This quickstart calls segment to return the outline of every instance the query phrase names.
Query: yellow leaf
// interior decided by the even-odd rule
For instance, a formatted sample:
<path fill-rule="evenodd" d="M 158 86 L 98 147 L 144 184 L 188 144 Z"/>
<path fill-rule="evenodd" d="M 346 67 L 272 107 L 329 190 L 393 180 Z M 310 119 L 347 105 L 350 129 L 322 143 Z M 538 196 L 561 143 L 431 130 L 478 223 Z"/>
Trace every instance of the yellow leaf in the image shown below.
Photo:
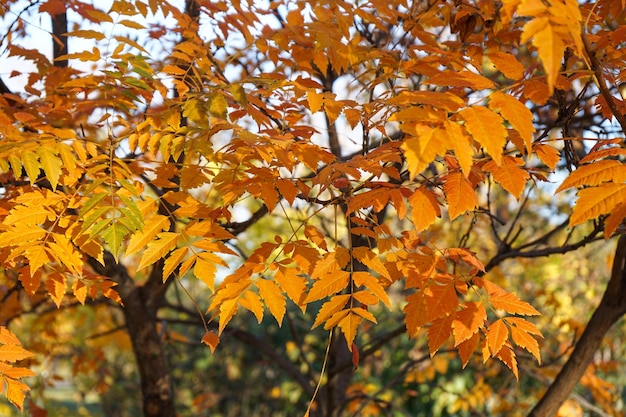
<path fill-rule="evenodd" d="M 524 25 L 523 32 L 521 38 L 521 43 L 527 43 L 532 37 L 532 44 L 537 48 L 538 54 L 545 69 L 550 95 L 554 89 L 566 46 L 564 42 L 564 32 L 567 30 L 559 25 L 554 25 L 551 19 L 547 16 L 541 16 L 533 19 Z"/>
<path fill-rule="evenodd" d="M 323 275 L 314 283 L 303 303 L 307 304 L 314 301 L 319 300 L 337 293 L 343 290 L 349 283 L 350 275 L 347 271 L 340 270 Z"/>
<path fill-rule="evenodd" d="M 221 335 L 225 327 L 229 322 L 237 311 L 238 307 L 238 298 L 232 298 L 234 299 L 227 300 L 221 303 L 219 310 L 220 312 L 218 331 L 218 335 Z"/>
<path fill-rule="evenodd" d="M 423 125 L 417 125 L 415 133 L 416 137 L 406 139 L 401 147 L 404 152 L 411 178 L 413 178 L 420 174 L 428 165 L 434 161 L 436 157 L 444 155 L 446 150 L 445 143 L 442 139 L 440 130 Z"/>
<path fill-rule="evenodd" d="M 609 213 L 617 206 L 626 201 L 626 184 L 617 184 L 609 183 L 596 187 L 583 189 L 578 192 L 578 199 L 572 211 L 569 223 L 571 227 L 582 223 L 588 220 L 594 219 L 603 214 Z"/>
<path fill-rule="evenodd" d="M 362 322 L 362 318 L 358 315 L 350 311 L 343 319 L 339 321 L 338 326 L 340 328 L 346 339 L 347 345 L 349 350 L 352 351 L 355 337 L 357 332 L 358 328 Z"/>
<path fill-rule="evenodd" d="M 145 27 L 139 23 L 135 21 L 126 19 L 121 20 L 117 21 L 117 25 L 118 24 L 134 29 L 139 29 L 137 30 L 145 29 Z"/>
<path fill-rule="evenodd" d="M 507 132 L 504 126 L 502 117 L 485 107 L 473 106 L 464 109 L 458 113 L 465 121 L 465 126 L 468 132 L 472 135 L 473 139 L 480 143 L 498 165 L 501 163 L 504 145 L 506 144 Z"/>
<path fill-rule="evenodd" d="M 142 256 L 137 269 L 140 270 L 165 257 L 169 251 L 175 248 L 178 239 L 180 235 L 179 233 L 167 232 L 157 234 L 158 240 L 152 240 L 148 245 Z"/>
<path fill-rule="evenodd" d="M 527 152 L 531 153 L 532 145 L 533 134 L 536 130 L 533 123 L 533 114 L 525 105 L 516 98 L 511 95 L 498 92 L 494 92 L 489 99 L 489 107 L 493 110 L 499 112 L 518 132 L 524 141 Z"/>
<path fill-rule="evenodd" d="M 581 166 L 569 175 L 557 189 L 555 193 L 574 187 L 600 185 L 601 183 L 608 182 L 620 183 L 626 181 L 626 167 L 622 162 L 615 160 L 602 160 Z"/>
<path fill-rule="evenodd" d="M 478 205 L 478 199 L 470 183 L 464 178 L 463 174 L 457 172 L 446 175 L 443 186 L 448 204 L 448 213 L 451 220 L 468 211 L 474 210 Z"/>
<path fill-rule="evenodd" d="M 340 294 L 330 298 L 330 300 L 325 302 L 320 309 L 313 324 L 311 328 L 315 328 L 325 322 L 333 315 L 344 307 L 350 298 L 350 294 Z"/>
<path fill-rule="evenodd" d="M 232 95 L 236 102 L 240 104 L 241 106 L 246 107 L 248 103 L 246 91 L 245 90 L 241 84 L 231 84 L 230 89 Z"/>
<path fill-rule="evenodd" d="M 225 119 L 227 118 L 227 109 L 228 105 L 226 99 L 222 94 L 217 93 L 211 95 L 209 99 L 210 101 L 208 109 L 210 114 L 214 117 Z"/>
<path fill-rule="evenodd" d="M 426 82 L 437 85 L 449 87 L 468 87 L 477 90 L 492 88 L 494 87 L 494 82 L 481 75 L 468 71 L 457 71 L 449 70 L 439 72 L 429 78 Z"/>
<path fill-rule="evenodd" d="M 37 157 L 34 152 L 27 151 L 23 151 L 21 155 L 21 161 L 24 168 L 29 178 L 31 185 L 33 185 L 37 179 L 39 175 L 40 171 L 40 165 Z"/>
<path fill-rule="evenodd" d="M 487 332 L 486 338 L 488 347 L 493 357 L 503 348 L 504 344 L 508 338 L 508 329 L 506 325 L 502 319 L 498 319 L 488 327 Z"/>
<path fill-rule="evenodd" d="M 503 188 L 509 192 L 519 200 L 522 193 L 530 176 L 526 170 L 520 168 L 519 166 L 523 166 L 524 162 L 521 158 L 516 158 L 509 156 L 504 156 L 500 166 L 497 166 L 494 161 L 490 161 L 483 166 L 484 170 L 493 174 L 494 180 L 500 184 Z"/>
<path fill-rule="evenodd" d="M 178 267 L 188 254 L 189 250 L 186 246 L 175 250 L 168 256 L 164 263 L 162 279 L 164 283 L 174 272 L 177 267 Z"/>
<path fill-rule="evenodd" d="M 102 32 L 94 30 L 73 30 L 75 31 L 68 32 L 65 36 L 72 37 L 76 37 L 86 39 L 90 39 L 101 40 L 105 38 L 105 36 Z"/>
<path fill-rule="evenodd" d="M 466 178 L 469 176 L 473 163 L 474 148 L 473 148 L 471 139 L 464 130 L 458 123 L 446 120 L 443 131 L 447 135 L 448 141 L 451 143 L 448 145 L 453 151 Z"/>
<path fill-rule="evenodd" d="M 109 14 L 106 13 L 96 9 L 86 8 L 86 13 L 91 17 L 97 22 L 105 22 L 112 23 L 114 22 L 112 18 Z"/>
<path fill-rule="evenodd" d="M 53 190 L 56 189 L 58 182 L 62 172 L 62 163 L 61 159 L 57 156 L 57 152 L 55 149 L 48 146 L 40 146 L 37 150 L 41 166 L 48 180 L 52 186 Z"/>
<path fill-rule="evenodd" d="M 47 246 L 49 254 L 53 256 L 57 262 L 63 265 L 75 275 L 79 276 L 82 275 L 83 269 L 83 260 L 80 253 L 76 248 L 64 235 L 58 234 L 53 234 L 54 242 L 49 241 Z"/>
<path fill-rule="evenodd" d="M 43 266 L 51 262 L 52 260 L 49 255 L 44 246 L 39 245 L 35 246 L 31 246 L 25 250 L 25 256 L 29 262 L 31 276 Z"/>
<path fill-rule="evenodd" d="M 187 71 L 178 66 L 169 64 L 168 64 L 164 66 L 163 65 L 162 71 L 165 73 L 173 75 L 186 75 Z"/>
<path fill-rule="evenodd" d="M 246 290 L 243 297 L 239 299 L 239 304 L 254 314 L 256 318 L 258 323 L 261 323 L 263 316 L 263 304 L 259 296 L 255 293 L 251 291 Z"/>
<path fill-rule="evenodd" d="M 388 271 L 382 262 L 373 251 L 363 245 L 358 247 L 354 247 L 352 251 L 352 255 L 360 262 L 366 266 L 371 270 L 379 274 L 391 282 L 392 279 Z"/>
<path fill-rule="evenodd" d="M 209 289 L 214 293 L 214 283 L 215 275 L 217 271 L 217 260 L 218 256 L 213 254 L 207 253 L 200 253 L 197 258 L 193 270 L 194 276 L 206 284 Z"/>
<path fill-rule="evenodd" d="M 524 67 L 517 59 L 514 54 L 503 52 L 490 52 L 486 55 L 496 68 L 496 69 L 503 73 L 506 77 L 510 79 L 515 80 L 521 79 L 524 75 Z"/>
<path fill-rule="evenodd" d="M 256 285 L 259 290 L 259 292 L 269 310 L 275 318 L 280 327 L 286 310 L 286 304 L 285 297 L 279 287 L 272 281 L 264 279 L 260 279 L 256 281 Z"/>
<path fill-rule="evenodd" d="M 384 287 L 380 284 L 379 279 L 366 272 L 357 271 L 353 273 L 353 279 L 354 283 L 358 286 L 363 286 L 368 289 L 376 296 L 377 300 L 383 302 L 391 310 L 391 303 L 388 295 Z"/>

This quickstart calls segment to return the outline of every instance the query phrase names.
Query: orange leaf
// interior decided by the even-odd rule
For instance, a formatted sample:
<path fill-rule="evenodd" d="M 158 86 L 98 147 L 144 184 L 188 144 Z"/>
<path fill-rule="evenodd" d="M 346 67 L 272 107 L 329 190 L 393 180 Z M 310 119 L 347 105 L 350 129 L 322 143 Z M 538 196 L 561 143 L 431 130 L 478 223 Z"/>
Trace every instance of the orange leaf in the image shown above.
<path fill-rule="evenodd" d="M 505 365 L 511 369 L 517 380 L 519 380 L 519 373 L 517 363 L 516 356 L 511 346 L 507 343 L 495 356 L 502 361 Z"/>
<path fill-rule="evenodd" d="M 483 166 L 484 171 L 492 172 L 494 180 L 500 184 L 504 189 L 508 191 L 519 200 L 522 193 L 530 176 L 526 170 L 519 168 L 519 166 L 524 166 L 524 161 L 520 158 L 516 158 L 509 156 L 504 156 L 501 164 L 499 167 L 494 161 L 490 161 Z"/>
<path fill-rule="evenodd" d="M 569 224 L 571 227 L 582 223 L 588 220 L 594 219 L 603 214 L 609 213 L 617 206 L 626 201 L 626 184 L 619 184 L 607 183 L 598 187 L 582 189 L 578 193 L 578 199 L 573 209 Z"/>
<path fill-rule="evenodd" d="M 506 325 L 502 319 L 498 319 L 492 324 L 488 326 L 486 338 L 488 347 L 493 357 L 502 349 L 504 344 L 508 338 L 509 331 Z"/>
<path fill-rule="evenodd" d="M 412 337 L 416 335 L 420 328 L 424 326 L 427 322 L 426 317 L 426 308 L 422 291 L 417 293 L 408 295 L 406 298 L 407 303 L 403 309 L 404 313 L 407 330 L 409 336 Z"/>
<path fill-rule="evenodd" d="M 455 346 L 459 346 L 463 342 L 468 340 L 479 331 L 479 329 L 483 326 L 487 316 L 485 308 L 481 303 L 475 302 L 465 302 L 465 308 L 457 313 L 452 323 L 453 334 L 455 342 Z"/>
<path fill-rule="evenodd" d="M 512 293 L 505 293 L 503 294 L 494 294 L 490 295 L 490 300 L 492 304 L 496 309 L 503 310 L 511 314 L 530 315 L 540 315 L 541 313 L 528 303 L 519 299 L 517 296 Z"/>
<path fill-rule="evenodd" d="M 36 373 L 27 368 L 19 367 L 11 367 L 3 372 L 6 376 L 10 378 L 17 379 L 25 377 L 33 376 L 37 375 Z"/>
<path fill-rule="evenodd" d="M 602 160 L 581 166 L 569 175 L 558 188 L 555 193 L 574 187 L 600 185 L 601 183 L 608 182 L 620 183 L 626 181 L 626 167 L 622 162 L 615 160 Z"/>
<path fill-rule="evenodd" d="M 298 274 L 298 270 L 294 268 L 287 268 L 280 266 L 279 267 L 274 277 L 274 280 L 293 302 L 299 305 L 301 304 L 303 295 L 306 290 L 306 279 L 299 275 Z"/>
<path fill-rule="evenodd" d="M 347 271 L 341 270 L 326 274 L 314 283 L 303 303 L 307 304 L 314 301 L 319 300 L 337 293 L 343 290 L 348 285 L 350 276 Z"/>
<path fill-rule="evenodd" d="M 523 348 L 532 354 L 536 359 L 539 364 L 541 364 L 541 359 L 538 342 L 534 337 L 522 329 L 516 326 L 511 326 L 511 334 L 513 342 L 517 345 Z M 509 322 L 509 320 L 505 318 L 506 321 Z"/>
<path fill-rule="evenodd" d="M 25 349 L 21 345 L 13 344 L 6 344 L 1 346 L 0 347 L 0 361 L 9 362 L 14 362 L 22 360 L 32 356 L 34 354 Z"/>
<path fill-rule="evenodd" d="M 46 280 L 46 289 L 48 293 L 57 306 L 60 307 L 61 302 L 66 291 L 66 283 L 65 276 L 59 273 L 55 273 L 49 274 Z"/>
<path fill-rule="evenodd" d="M 435 354 L 439 349 L 449 338 L 452 333 L 452 326 L 453 316 L 446 316 L 433 321 L 427 332 L 428 338 L 429 349 L 431 357 L 435 355 Z"/>
<path fill-rule="evenodd" d="M 436 283 L 429 285 L 423 290 L 425 303 L 427 311 L 427 316 L 426 320 L 430 321 L 447 316 L 454 312 L 458 306 L 458 298 L 453 281 L 452 281 L 444 285 L 440 285 Z"/>
<path fill-rule="evenodd" d="M 470 338 L 460 343 L 457 347 L 460 356 L 463 364 L 463 369 L 466 366 L 475 350 L 478 345 L 480 337 L 479 338 L 479 333 L 474 333 Z"/>
<path fill-rule="evenodd" d="M 0 343 L 4 344 L 21 345 L 21 343 L 14 333 L 4 326 L 0 326 Z M 0 360 L 4 360 L 1 357 Z"/>
<path fill-rule="evenodd" d="M 21 382 L 14 379 L 8 378 L 3 378 L 3 380 L 6 385 L 6 396 L 9 401 L 16 406 L 22 411 L 23 409 L 23 404 L 25 397 L 25 392 L 29 391 L 29 387 L 25 384 Z"/>
<path fill-rule="evenodd" d="M 420 232 L 425 230 L 435 222 L 436 218 L 441 216 L 440 207 L 434 194 L 424 186 L 423 186 L 415 190 L 415 191 L 408 199 L 411 209 L 411 215 L 416 231 Z"/>
<path fill-rule="evenodd" d="M 533 145 L 533 150 L 540 159 L 553 171 L 555 170 L 558 163 L 560 159 L 560 151 L 552 146 L 540 144 L 535 144 L 537 145 Z"/>
<path fill-rule="evenodd" d="M 458 113 L 465 121 L 465 127 L 472 136 L 474 140 L 478 141 L 486 150 L 493 159 L 498 165 L 501 163 L 502 155 L 507 136 L 507 132 L 504 126 L 502 117 L 485 107 L 474 106 L 464 109 Z"/>
<path fill-rule="evenodd" d="M 626 216 L 626 202 L 620 204 L 615 208 L 611 212 L 609 216 L 605 219 L 604 230 L 604 235 L 605 239 L 609 239 L 613 233 L 620 225 L 623 221 Z"/>
<path fill-rule="evenodd" d="M 521 317 L 506 317 L 506 322 L 514 326 L 527 333 L 535 335 L 542 337 L 542 334 L 534 324 Z"/>
<path fill-rule="evenodd" d="M 315 227 L 310 225 L 306 225 L 304 231 L 305 236 L 314 243 L 320 248 L 326 251 L 328 250 L 326 242 L 324 235 L 320 230 Z"/>
<path fill-rule="evenodd" d="M 451 220 L 468 211 L 473 210 L 478 206 L 478 200 L 475 192 L 471 185 L 464 177 L 461 173 L 455 172 L 445 176 L 445 181 L 443 185 L 444 190 L 448 204 L 448 213 Z"/>
<path fill-rule="evenodd" d="M 516 98 L 510 95 L 498 92 L 495 92 L 490 96 L 488 105 L 492 110 L 497 111 L 518 131 L 520 135 L 524 140 L 527 152 L 531 153 L 533 134 L 536 130 L 533 123 L 533 114 L 525 105 Z"/>
<path fill-rule="evenodd" d="M 219 343 L 219 337 L 216 333 L 209 331 L 207 331 L 203 337 L 202 342 L 210 347 L 212 353 L 215 353 L 214 352 L 216 348 Z"/>

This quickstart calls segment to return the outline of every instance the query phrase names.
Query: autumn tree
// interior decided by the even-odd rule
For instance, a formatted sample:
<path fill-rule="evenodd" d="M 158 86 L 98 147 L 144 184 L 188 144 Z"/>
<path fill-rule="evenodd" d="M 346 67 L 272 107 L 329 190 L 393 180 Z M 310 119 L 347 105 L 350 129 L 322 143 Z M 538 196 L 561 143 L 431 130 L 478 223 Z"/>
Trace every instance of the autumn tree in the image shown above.
<path fill-rule="evenodd" d="M 618 0 L 579 3 L 573 0 L 256 2 L 187 0 L 181 5 L 155 0 L 102 4 L 83 0 L 5 1 L 1 4 L 3 60 L 0 105 L 0 226 L 3 325 L 31 316 L 90 307 L 98 312 L 103 333 L 123 330 L 130 339 L 140 377 L 144 416 L 175 416 L 176 408 L 165 323 L 176 313 L 204 329 L 201 339 L 212 351 L 223 349 L 220 339 L 228 337 L 254 347 L 294 381 L 310 403 L 305 415 L 334 416 L 377 411 L 353 379 L 355 368 L 402 335 L 427 342 L 426 360 L 441 350 L 456 352 L 463 367 L 475 361 L 504 364 L 516 380 L 520 377 L 518 358 L 529 355 L 540 365 L 542 333 L 533 320 L 543 307 L 524 300 L 499 268 L 504 262 L 567 254 L 599 240 L 604 246 L 620 235 L 606 292 L 565 366 L 530 415 L 554 415 L 584 373 L 607 330 L 626 312 L 626 243 L 621 225 L 626 215 L 624 149 L 625 109 L 619 88 L 623 83 L 624 7 Z M 292 327 L 298 316 L 312 332 L 325 331 L 329 340 L 320 346 L 319 368 L 305 370 L 279 353 L 280 347 L 253 333 L 242 314 Z M 28 389 L 21 380 L 33 371 L 13 363 L 33 353 L 55 355 L 51 346 L 59 340 L 53 327 L 42 341 L 25 346 L 4 326 L 0 331 L 3 379 L 8 399 L 21 409 Z M 543 227 L 522 226 L 533 216 Z M 384 316 L 393 326 L 377 326 Z M 554 212 L 555 201 L 566 199 Z M 210 295 L 195 291 L 201 285 Z"/>

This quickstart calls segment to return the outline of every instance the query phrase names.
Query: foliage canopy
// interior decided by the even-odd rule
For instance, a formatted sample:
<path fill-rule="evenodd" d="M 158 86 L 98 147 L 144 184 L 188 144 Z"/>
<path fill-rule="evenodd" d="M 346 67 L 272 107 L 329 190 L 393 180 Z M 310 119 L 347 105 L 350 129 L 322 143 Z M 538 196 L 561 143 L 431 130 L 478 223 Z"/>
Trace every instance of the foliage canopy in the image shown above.
<path fill-rule="evenodd" d="M 540 312 L 490 272 L 504 260 L 564 253 L 618 233 L 626 215 L 625 106 L 618 88 L 624 80 L 624 3 L 619 1 L 578 2 L 574 0 L 386 1 L 251 2 L 187 0 L 184 5 L 154 0 L 130 2 L 114 0 L 105 7 L 85 0 L 50 0 L 27 3 L 8 0 L 0 8 L 5 35 L 1 45 L 4 56 L 32 65 L 32 70 L 3 67 L 2 77 L 17 80 L 13 89 L 3 83 L 0 99 L 0 262 L 4 272 L 4 320 L 22 314 L 21 292 L 36 306 L 52 301 L 57 307 L 115 302 L 123 307 L 127 328 L 140 364 L 146 415 L 166 415 L 163 390 L 151 404 L 148 383 L 160 367 L 167 376 L 166 362 L 141 365 L 143 344 L 159 335 L 156 313 L 165 306 L 167 288 L 208 288 L 209 298 L 191 297 L 206 330 L 203 340 L 214 351 L 233 318 L 247 311 L 260 323 L 268 313 L 281 326 L 293 306 L 312 315 L 309 327 L 331 331 L 332 346 L 344 346 L 355 369 L 360 361 L 359 334 L 373 330 L 385 310 L 403 312 L 403 328 L 411 338 L 427 338 L 431 357 L 443 348 L 455 348 L 465 368 L 476 352 L 485 362 L 496 357 L 519 378 L 518 356 L 528 353 L 540 364 L 542 334 L 531 318 Z M 578 196 L 562 224 L 548 219 L 545 233 L 532 236 L 515 231 L 516 217 L 502 215 L 503 207 L 521 207 L 558 179 L 557 195 Z M 9 400 L 22 409 L 26 387 L 19 379 L 33 372 L 4 362 L 1 371 Z M 52 19 L 50 56 L 32 45 L 33 22 L 24 18 L 29 14 Z M 9 363 L 27 355 L 12 333 L 2 327 L 0 358 Z M 466 230 L 453 238 L 443 238 L 453 223 Z M 491 233 L 494 245 L 479 242 L 481 233 Z M 559 238 L 568 227 L 573 240 Z"/>

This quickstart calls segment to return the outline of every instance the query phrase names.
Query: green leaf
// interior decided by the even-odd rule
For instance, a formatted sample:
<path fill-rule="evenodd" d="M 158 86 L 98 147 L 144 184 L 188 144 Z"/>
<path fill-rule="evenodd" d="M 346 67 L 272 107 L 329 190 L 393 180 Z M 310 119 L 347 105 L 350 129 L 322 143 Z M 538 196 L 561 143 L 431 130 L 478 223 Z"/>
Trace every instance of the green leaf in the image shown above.
<path fill-rule="evenodd" d="M 122 243 L 124 239 L 130 232 L 127 227 L 122 224 L 118 222 L 113 222 L 110 226 L 104 230 L 101 235 L 104 240 L 107 244 L 116 261 L 118 260 L 118 256 Z"/>

